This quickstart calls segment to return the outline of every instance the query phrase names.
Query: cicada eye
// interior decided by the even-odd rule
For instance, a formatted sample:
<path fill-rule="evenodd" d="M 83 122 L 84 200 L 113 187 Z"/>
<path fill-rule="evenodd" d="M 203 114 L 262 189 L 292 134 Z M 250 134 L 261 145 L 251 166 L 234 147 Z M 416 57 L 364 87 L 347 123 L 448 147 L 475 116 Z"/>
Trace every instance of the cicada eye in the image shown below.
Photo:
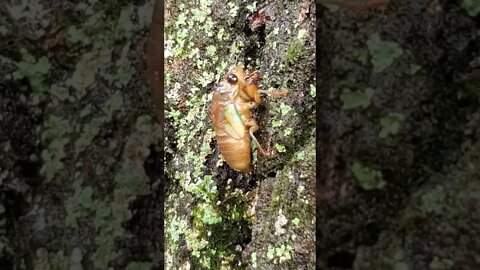
<path fill-rule="evenodd" d="M 233 84 L 237 83 L 238 81 L 238 79 L 236 75 L 234 74 L 229 74 L 228 73 L 227 78 L 228 83 Z"/>

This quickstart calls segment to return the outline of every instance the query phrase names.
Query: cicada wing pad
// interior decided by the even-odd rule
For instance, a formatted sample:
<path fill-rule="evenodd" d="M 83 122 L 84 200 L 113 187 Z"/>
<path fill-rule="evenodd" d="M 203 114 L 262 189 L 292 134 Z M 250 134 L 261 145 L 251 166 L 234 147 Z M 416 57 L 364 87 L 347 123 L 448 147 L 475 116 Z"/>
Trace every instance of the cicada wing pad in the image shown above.
<path fill-rule="evenodd" d="M 245 135 L 246 133 L 246 129 L 245 124 L 235 105 L 236 104 L 229 104 L 224 107 L 224 116 L 227 122 L 225 125 L 224 129 L 227 134 L 231 137 L 238 140 L 242 139 Z"/>

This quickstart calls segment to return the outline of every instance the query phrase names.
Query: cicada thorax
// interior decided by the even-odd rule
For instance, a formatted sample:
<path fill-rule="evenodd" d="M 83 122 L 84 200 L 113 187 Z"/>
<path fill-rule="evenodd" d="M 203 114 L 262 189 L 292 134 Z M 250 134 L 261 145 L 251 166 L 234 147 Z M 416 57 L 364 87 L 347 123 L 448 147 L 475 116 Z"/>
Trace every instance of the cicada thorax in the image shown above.
<path fill-rule="evenodd" d="M 261 100 L 259 95 L 258 92 L 260 89 L 259 84 L 261 80 L 261 77 L 255 72 L 245 75 L 245 76 L 242 82 L 242 88 L 237 95 L 237 98 L 240 99 L 244 102 L 255 102 L 257 105 L 261 103 Z"/>

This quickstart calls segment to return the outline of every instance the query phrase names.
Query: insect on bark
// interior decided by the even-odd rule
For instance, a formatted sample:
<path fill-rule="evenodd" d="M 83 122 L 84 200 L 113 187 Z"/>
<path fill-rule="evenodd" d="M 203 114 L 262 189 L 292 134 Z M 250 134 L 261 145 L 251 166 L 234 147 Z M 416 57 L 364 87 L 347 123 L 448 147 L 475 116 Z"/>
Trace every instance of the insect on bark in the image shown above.
<path fill-rule="evenodd" d="M 237 66 L 231 69 L 221 80 L 214 90 L 211 106 L 211 116 L 218 145 L 221 153 L 224 159 L 231 168 L 237 171 L 245 173 L 252 171 L 251 156 L 251 141 L 253 140 L 261 155 L 267 156 L 272 154 L 265 150 L 259 143 L 253 133 L 259 130 L 259 126 L 253 117 L 251 110 L 257 107 L 261 102 L 260 93 L 268 94 L 276 96 L 285 96 L 287 92 L 275 92 L 260 90 L 259 83 L 262 79 L 256 72 L 246 73 L 243 67 Z"/>

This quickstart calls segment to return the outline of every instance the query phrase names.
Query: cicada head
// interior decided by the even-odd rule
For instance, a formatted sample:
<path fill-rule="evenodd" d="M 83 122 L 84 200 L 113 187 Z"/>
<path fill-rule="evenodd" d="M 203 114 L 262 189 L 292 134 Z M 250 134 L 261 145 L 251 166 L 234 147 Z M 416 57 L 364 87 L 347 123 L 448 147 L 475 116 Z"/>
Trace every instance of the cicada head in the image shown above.
<path fill-rule="evenodd" d="M 243 67 L 239 66 L 234 66 L 236 67 L 231 68 L 229 72 L 222 78 L 215 90 L 215 96 L 220 100 L 231 100 L 235 98 L 240 90 L 241 86 L 244 82 L 245 73 Z"/>
<path fill-rule="evenodd" d="M 245 75 L 245 71 L 243 67 L 241 66 L 233 66 L 225 76 L 225 77 L 228 81 L 230 77 L 230 81 L 231 79 L 233 84 L 234 83 L 240 84 L 244 83 Z"/>

